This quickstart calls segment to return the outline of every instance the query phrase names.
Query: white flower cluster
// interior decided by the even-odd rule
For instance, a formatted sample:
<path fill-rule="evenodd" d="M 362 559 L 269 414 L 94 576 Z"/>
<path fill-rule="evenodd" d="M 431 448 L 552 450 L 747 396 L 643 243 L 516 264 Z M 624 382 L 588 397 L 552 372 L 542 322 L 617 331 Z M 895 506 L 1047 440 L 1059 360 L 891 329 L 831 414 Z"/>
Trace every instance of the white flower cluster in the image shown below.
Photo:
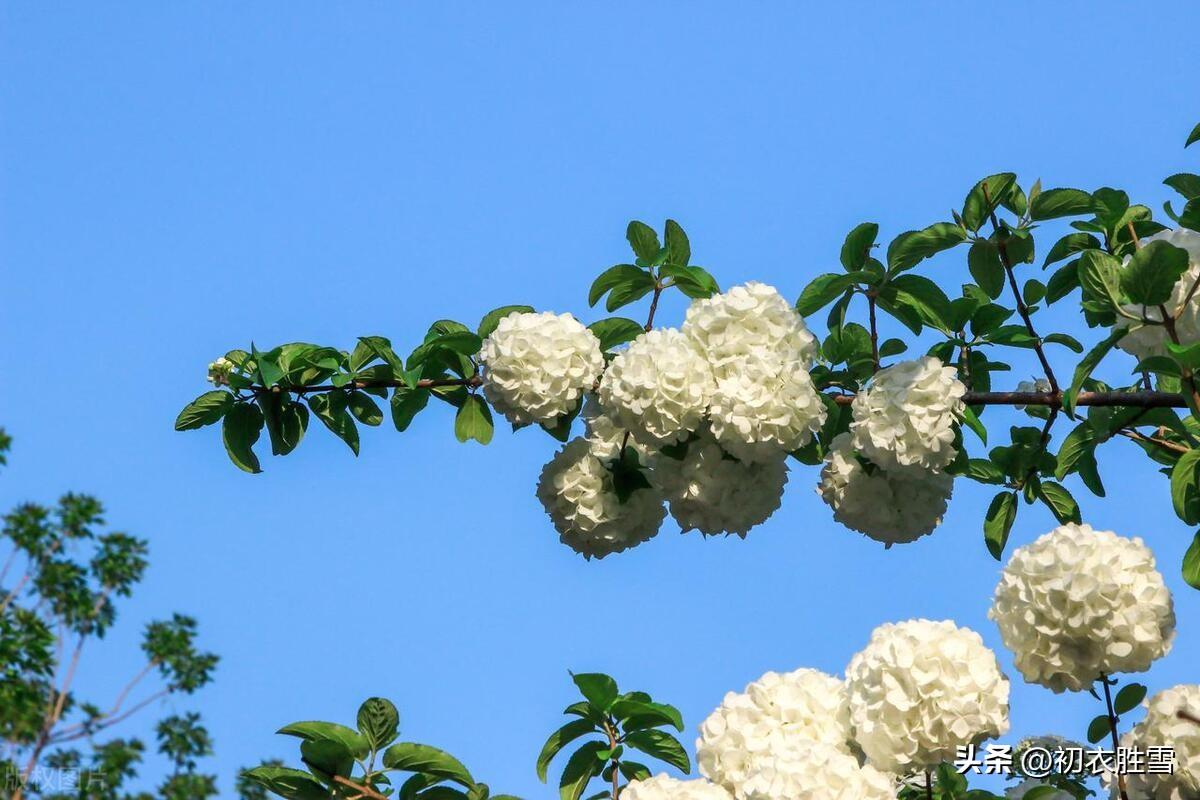
<path fill-rule="evenodd" d="M 1165 306 L 1168 313 L 1176 318 L 1175 329 L 1181 343 L 1185 345 L 1200 341 L 1200 292 L 1191 293 L 1192 288 L 1200 278 L 1200 233 L 1181 228 L 1163 231 L 1146 238 L 1142 242 L 1143 246 L 1154 241 L 1165 241 L 1188 252 L 1190 258 L 1188 268 L 1174 285 L 1171 296 Z M 1165 355 L 1169 338 L 1164 326 L 1160 324 L 1146 324 L 1132 331 L 1118 342 L 1118 347 L 1140 359 L 1155 355 Z M 1162 322 L 1162 314 L 1159 308 L 1128 305 L 1125 310 L 1154 322 Z M 1121 327 L 1131 327 L 1132 321 L 1123 318 L 1117 323 Z"/>
<path fill-rule="evenodd" d="M 585 438 L 576 438 L 565 445 L 543 469 L 537 487 L 537 493 L 563 543 L 588 558 L 601 558 L 639 544 L 656 535 L 666 514 L 661 493 L 652 488 L 636 489 L 622 504 L 617 496 L 612 473 L 605 462 L 594 453 L 591 445 Z"/>
<path fill-rule="evenodd" d="M 1086 524 L 1065 524 L 1013 553 L 997 586 L 989 616 L 997 623 L 1004 645 L 1014 653 L 1016 666 L 1026 680 L 1057 692 L 1086 690 L 1103 674 L 1146 671 L 1153 661 L 1169 652 L 1176 628 L 1172 599 L 1149 549 L 1137 538 L 1129 539 L 1108 531 L 1096 531 Z"/>
<path fill-rule="evenodd" d="M 866 648 L 854 656 L 847 670 L 847 688 L 851 726 L 855 741 L 876 768 L 897 773 L 926 768 L 955 758 L 956 747 L 998 736 L 1008 731 L 1009 681 L 1001 672 L 996 659 L 977 633 L 948 621 L 935 622 L 921 619 L 876 627 Z"/>
<path fill-rule="evenodd" d="M 938 358 L 927 356 L 899 363 L 879 371 L 865 390 L 858 393 L 852 404 L 853 418 L 850 427 L 855 448 L 873 463 L 884 468 L 915 466 L 931 469 L 942 469 L 956 458 L 954 425 L 961 419 L 965 406 L 962 399 L 967 388 L 958 380 L 954 367 L 945 366 Z"/>
<path fill-rule="evenodd" d="M 807 742 L 794 747 L 787 758 L 768 759 L 744 784 L 744 800 L 894 800 L 897 795 L 895 784 L 889 776 L 869 765 L 860 765 L 858 759 L 844 750 L 828 744 Z"/>
<path fill-rule="evenodd" d="M 641 445 L 631 438 L 626 442 L 627 431 L 618 425 L 611 411 L 602 405 L 595 394 L 590 394 L 586 399 L 580 415 L 585 427 L 585 437 L 591 446 L 592 454 L 603 461 L 610 462 L 619 456 L 623 443 L 637 451 L 643 464 L 653 465 L 655 459 L 653 450 Z"/>
<path fill-rule="evenodd" d="M 228 377 L 234 368 L 234 364 L 228 359 L 224 357 L 220 357 L 215 361 L 208 364 L 207 371 L 207 381 L 215 385 L 224 385 L 228 383 Z"/>
<path fill-rule="evenodd" d="M 730 800 L 729 794 L 721 787 L 703 779 L 687 780 L 680 780 L 663 773 L 652 777 L 629 782 L 621 791 L 621 800 Z"/>
<path fill-rule="evenodd" d="M 707 429 L 702 429 L 697 437 L 690 442 L 682 460 L 660 454 L 655 463 L 654 477 L 666 496 L 672 516 L 684 531 L 698 530 L 707 536 L 725 532 L 744 537 L 750 528 L 764 521 L 779 508 L 787 475 L 786 455 L 779 451 L 773 459 L 760 461 L 742 461 L 728 457 Z"/>
<path fill-rule="evenodd" d="M 687 312 L 682 329 L 708 361 L 715 381 L 709 412 L 713 434 L 728 453 L 744 460 L 770 459 L 780 451 L 790 451 L 806 445 L 824 422 L 827 411 L 807 372 L 817 353 L 816 341 L 794 309 L 774 288 L 752 281 L 721 294 L 693 302 Z"/>
<path fill-rule="evenodd" d="M 728 693 L 718 708 L 701 723 L 696 744 L 697 763 L 701 774 L 724 787 L 740 800 L 747 798 L 747 784 L 762 769 L 784 770 L 780 763 L 793 757 L 800 758 L 802 746 L 807 743 L 825 744 L 849 754 L 850 731 L 848 707 L 843 681 L 814 669 L 800 669 L 789 673 L 769 672 L 747 686 L 742 693 Z"/>
<path fill-rule="evenodd" d="M 552 423 L 578 406 L 584 392 L 590 390 L 605 366 L 598 338 L 570 314 L 513 312 L 500 320 L 497 329 L 484 341 L 480 356 L 483 367 L 483 390 L 488 401 L 513 424 Z"/>
<path fill-rule="evenodd" d="M 953 477 L 942 472 L 914 467 L 900 467 L 884 469 L 874 465 L 866 466 L 855 454 L 850 434 L 840 434 L 833 440 L 816 489 L 824 501 L 832 507 L 836 521 L 890 547 L 894 544 L 911 542 L 933 531 L 941 522 L 953 490 Z"/>
<path fill-rule="evenodd" d="M 600 397 L 604 406 L 611 410 L 618 424 L 628 430 L 637 441 L 655 447 L 673 443 L 697 428 L 702 420 L 714 387 L 712 374 L 707 361 L 691 340 L 677 329 L 659 329 L 642 334 L 611 362 L 601 382 Z"/>
<path fill-rule="evenodd" d="M 1174 771 L 1170 774 L 1144 772 L 1125 775 L 1126 787 L 1131 798 L 1148 798 L 1152 800 L 1194 800 L 1200 796 L 1200 724 L 1179 717 L 1178 712 L 1185 711 L 1196 717 L 1200 717 L 1200 684 L 1184 684 L 1167 689 L 1149 698 L 1147 716 L 1122 737 L 1122 746 L 1129 748 L 1167 747 L 1174 750 Z"/>

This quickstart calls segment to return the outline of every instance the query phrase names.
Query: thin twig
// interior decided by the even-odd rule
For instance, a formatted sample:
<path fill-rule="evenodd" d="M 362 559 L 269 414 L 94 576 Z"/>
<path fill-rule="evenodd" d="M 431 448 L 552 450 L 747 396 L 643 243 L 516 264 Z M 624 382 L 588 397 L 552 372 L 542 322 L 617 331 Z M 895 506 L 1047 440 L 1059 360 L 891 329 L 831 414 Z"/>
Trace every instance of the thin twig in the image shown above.
<path fill-rule="evenodd" d="M 1179 710 L 1176 715 L 1180 719 L 1191 722 L 1196 724 L 1200 724 L 1200 716 L 1197 716 L 1185 710 Z"/>
<path fill-rule="evenodd" d="M 876 315 L 876 298 L 873 290 L 866 293 L 868 303 L 870 336 L 871 342 L 873 363 L 875 371 L 880 370 L 880 355 L 878 341 L 878 335 Z"/>
<path fill-rule="evenodd" d="M 1160 448 L 1166 450 L 1179 454 L 1183 454 L 1189 452 L 1189 448 L 1174 442 L 1155 437 L 1150 437 L 1136 431 L 1128 430 L 1118 430 L 1116 433 L 1134 441 L 1155 445 Z"/>
<path fill-rule="evenodd" d="M 348 787 L 359 793 L 356 797 L 350 799 L 353 800 L 358 800 L 358 798 L 372 798 L 372 800 L 389 800 L 386 796 L 377 792 L 370 787 L 361 785 L 347 778 L 335 774 L 333 777 L 334 782 Z"/>
<path fill-rule="evenodd" d="M 1076 406 L 1122 407 L 1135 408 L 1187 408 L 1188 404 L 1184 396 L 1172 393 L 1135 391 L 1131 392 L 1115 392 L 1079 392 L 1075 402 Z M 968 391 L 962 396 L 966 405 L 1033 406 L 1063 407 L 1062 393 L 1046 392 L 978 392 Z M 855 394 L 835 394 L 830 396 L 838 405 L 851 405 Z"/>
<path fill-rule="evenodd" d="M 1114 754 L 1119 750 L 1119 737 L 1117 731 L 1117 717 L 1115 713 L 1111 693 L 1111 689 L 1107 677 L 1101 672 L 1100 679 L 1104 687 L 1104 692 L 1112 744 Z M 1121 800 L 1129 800 L 1127 793 L 1123 774 L 1117 773 L 1119 792 Z"/>

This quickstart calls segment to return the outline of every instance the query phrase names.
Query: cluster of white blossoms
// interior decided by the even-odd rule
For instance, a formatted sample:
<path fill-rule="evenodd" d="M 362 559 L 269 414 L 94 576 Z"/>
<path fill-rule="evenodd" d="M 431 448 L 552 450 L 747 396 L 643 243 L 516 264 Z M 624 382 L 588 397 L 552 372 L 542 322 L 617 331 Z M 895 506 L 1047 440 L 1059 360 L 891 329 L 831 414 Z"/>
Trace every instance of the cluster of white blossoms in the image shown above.
<path fill-rule="evenodd" d="M 714 383 L 708 363 L 692 341 L 677 329 L 659 329 L 642 334 L 611 362 L 600 384 L 600 399 L 621 426 L 630 431 L 634 439 L 648 446 L 657 447 L 677 442 L 700 425 L 714 389 Z"/>
<path fill-rule="evenodd" d="M 953 478 L 946 473 L 914 467 L 900 467 L 886 470 L 874 465 L 865 465 L 856 454 L 850 434 L 841 434 L 833 439 L 822 470 L 817 490 L 822 499 L 832 507 L 836 521 L 890 547 L 894 544 L 911 542 L 933 531 L 941 522 L 953 490 Z"/>
<path fill-rule="evenodd" d="M 1175 331 L 1182 344 L 1187 345 L 1200 341 L 1200 291 L 1193 292 L 1193 288 L 1200 279 L 1200 233 L 1183 228 L 1162 231 L 1141 241 L 1143 246 L 1155 241 L 1164 241 L 1189 253 L 1189 267 L 1177 281 L 1165 306 L 1167 313 L 1175 319 Z M 1162 324 L 1145 324 L 1133 330 L 1119 341 L 1117 346 L 1141 360 L 1154 355 L 1166 355 L 1169 336 Z M 1162 323 L 1162 313 L 1160 308 L 1137 305 L 1126 305 L 1126 311 L 1155 323 Z M 1118 321 L 1119 327 L 1128 328 L 1136 323 L 1123 318 Z"/>
<path fill-rule="evenodd" d="M 890 776 L 869 765 L 860 765 L 858 758 L 843 749 L 819 742 L 806 742 L 791 748 L 786 758 L 768 759 L 745 783 L 743 788 L 745 800 L 894 800 L 897 795 L 896 783 Z"/>
<path fill-rule="evenodd" d="M 721 787 L 703 779 L 687 780 L 680 780 L 663 773 L 655 776 L 629 782 L 621 791 L 621 800 L 730 800 L 729 794 Z"/>
<path fill-rule="evenodd" d="M 1126 786 L 1131 798 L 1150 798 L 1154 800 L 1193 800 L 1200 796 L 1200 724 L 1178 716 L 1180 710 L 1200 718 L 1200 684 L 1183 684 L 1165 690 L 1148 699 L 1146 717 L 1122 737 L 1121 746 L 1128 748 L 1166 747 L 1172 749 L 1174 754 L 1173 772 L 1169 774 L 1145 772 L 1125 775 Z"/>
<path fill-rule="evenodd" d="M 781 770 L 780 762 L 797 755 L 799 748 L 808 743 L 821 743 L 850 754 L 849 713 L 843 680 L 812 669 L 800 669 L 789 673 L 769 672 L 747 686 L 742 693 L 727 693 L 720 706 L 701 723 L 696 744 L 697 763 L 701 774 L 730 791 L 739 800 L 746 798 L 748 782 L 762 769 Z"/>
<path fill-rule="evenodd" d="M 538 313 L 511 313 L 500 320 L 497 329 L 484 341 L 480 354 L 483 371 L 483 390 L 488 401 L 513 424 L 552 423 L 577 408 L 585 392 L 590 390 L 604 368 L 604 360 L 598 337 L 570 314 Z"/>
<path fill-rule="evenodd" d="M 769 459 L 807 444 L 823 424 L 828 412 L 808 374 L 817 354 L 817 342 L 798 313 L 774 288 L 753 281 L 713 297 L 692 302 L 681 329 L 708 361 L 715 384 L 708 413 L 714 436 L 729 453 L 743 460 Z"/>
<path fill-rule="evenodd" d="M 1172 599 L 1150 551 L 1139 538 L 1128 539 L 1109 531 L 1095 531 L 1089 525 L 1069 523 L 1014 551 L 998 582 L 989 615 L 998 625 L 1004 645 L 1014 653 L 1016 667 L 1026 680 L 1059 692 L 1088 690 L 1102 674 L 1145 671 L 1171 648 L 1176 626 Z"/>
<path fill-rule="evenodd" d="M 224 357 L 220 357 L 215 361 L 208 364 L 206 380 L 215 385 L 223 385 L 228 383 L 228 377 L 234 368 L 234 364 L 228 359 Z"/>
<path fill-rule="evenodd" d="M 656 535 L 666 514 L 661 493 L 652 488 L 633 491 L 624 503 L 620 502 L 614 484 L 614 477 L 606 462 L 596 455 L 587 439 L 578 437 L 565 445 L 543 469 L 537 487 L 537 493 L 563 543 L 588 558 L 606 556 L 639 544 Z"/>
<path fill-rule="evenodd" d="M 921 619 L 876 627 L 866 648 L 854 656 L 847 670 L 847 689 L 851 726 L 855 742 L 875 767 L 898 774 L 931 767 L 945 761 L 954 761 L 957 746 L 977 743 L 1004 734 L 1009 728 L 1008 709 L 1009 681 L 1001 672 L 996 658 L 977 633 L 948 621 L 935 622 Z"/>
<path fill-rule="evenodd" d="M 705 427 L 691 443 L 680 460 L 661 453 L 656 462 L 653 476 L 667 498 L 671 515 L 684 531 L 697 530 L 706 535 L 729 533 L 744 537 L 751 528 L 769 518 L 780 506 L 787 475 L 786 455 L 780 452 L 771 460 L 745 461 L 730 458 Z"/>
<path fill-rule="evenodd" d="M 917 466 L 929 469 L 943 469 L 956 458 L 954 425 L 961 420 L 965 407 L 962 399 L 967 387 L 957 378 L 956 370 L 934 357 L 926 357 L 898 363 L 877 372 L 868 386 L 857 394 L 852 404 L 853 418 L 850 428 L 855 448 L 873 463 L 884 468 Z"/>

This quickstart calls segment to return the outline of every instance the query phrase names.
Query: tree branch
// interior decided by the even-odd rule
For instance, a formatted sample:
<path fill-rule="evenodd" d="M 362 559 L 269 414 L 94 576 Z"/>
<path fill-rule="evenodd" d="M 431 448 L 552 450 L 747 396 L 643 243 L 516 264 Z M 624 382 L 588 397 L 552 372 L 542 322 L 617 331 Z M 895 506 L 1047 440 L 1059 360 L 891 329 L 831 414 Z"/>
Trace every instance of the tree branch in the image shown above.
<path fill-rule="evenodd" d="M 347 787 L 359 793 L 353 800 L 358 800 L 358 798 L 370 798 L 373 800 L 389 800 L 386 796 L 379 793 L 367 786 L 363 786 L 340 775 L 335 775 L 333 778 L 334 782 Z"/>
<path fill-rule="evenodd" d="M 1056 393 L 1060 390 L 1057 380 L 1045 354 L 1042 341 L 1034 328 L 1029 310 L 1022 296 L 1015 277 L 1012 263 L 1007 251 L 1006 242 L 997 237 L 996 246 L 1012 292 L 1018 312 L 1022 319 L 1029 335 L 1035 340 L 1034 349 L 1044 371 L 1052 391 Z M 989 213 L 994 234 L 999 233 L 999 223 L 993 208 Z M 982 186 L 986 204 L 991 208 L 991 203 L 986 180 Z"/>
<path fill-rule="evenodd" d="M 1138 391 L 1130 392 L 1113 392 L 1080 392 L 1076 399 L 1075 406 L 1125 407 L 1134 408 L 1187 408 L 1188 404 L 1183 395 L 1171 393 Z M 1064 403 L 1060 392 L 975 392 L 967 391 L 962 400 L 968 405 L 1046 406 L 1060 409 Z M 838 405 L 850 405 L 853 401 L 855 394 L 840 394 L 831 396 Z"/>

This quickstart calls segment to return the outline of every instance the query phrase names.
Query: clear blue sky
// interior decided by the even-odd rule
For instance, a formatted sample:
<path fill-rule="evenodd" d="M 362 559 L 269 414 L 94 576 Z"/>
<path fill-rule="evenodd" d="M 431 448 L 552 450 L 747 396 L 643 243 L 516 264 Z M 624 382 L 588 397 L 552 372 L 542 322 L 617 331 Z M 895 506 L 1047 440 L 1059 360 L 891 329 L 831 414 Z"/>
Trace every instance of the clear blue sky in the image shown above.
<path fill-rule="evenodd" d="M 519 302 L 596 318 L 583 302 L 592 276 L 626 257 L 626 220 L 678 218 L 691 234 L 695 257 L 725 285 L 760 278 L 794 298 L 812 275 L 833 269 L 844 232 L 866 218 L 882 223 L 886 236 L 947 217 L 976 178 L 1005 168 L 1052 186 L 1118 186 L 1155 208 L 1170 195 L 1160 178 L 1200 164 L 1181 142 L 1199 117 L 1194 56 L 1177 36 L 1195 20 L 1185 3 L 1164 3 L 1134 17 L 1120 4 L 771 3 L 453 4 L 185 3 L 74 5 L 10 1 L 0 16 L 0 243 L 4 380 L 0 416 L 17 443 L 0 485 L 3 507 L 76 489 L 104 497 L 112 524 L 151 539 L 154 565 L 116 632 L 91 652 L 85 684 L 102 701 L 138 667 L 134 646 L 143 622 L 178 608 L 200 617 L 204 643 L 224 656 L 215 684 L 196 698 L 218 743 L 214 767 L 228 790 L 236 767 L 295 749 L 271 731 L 295 718 L 351 719 L 362 697 L 385 694 L 402 708 L 404 736 L 449 748 L 496 790 L 543 797 L 532 761 L 573 693 L 566 670 L 603 670 L 682 707 L 690 750 L 696 726 L 724 695 L 770 669 L 841 669 L 877 624 L 916 616 L 951 617 L 1000 643 L 985 614 L 999 568 L 981 545 L 980 521 L 990 493 L 961 481 L 945 525 L 930 539 L 888 551 L 835 525 L 814 491 L 815 469 L 796 467 L 781 511 L 745 541 L 682 537 L 669 524 L 655 541 L 623 556 L 587 564 L 559 544 L 532 491 L 551 440 L 501 431 L 490 448 L 457 445 L 445 410 L 432 410 L 404 436 L 386 428 L 366 434 L 359 460 L 322 430 L 255 478 L 228 464 L 216 431 L 173 433 L 176 411 L 204 388 L 204 365 L 230 347 L 304 340 L 350 347 L 358 335 L 383 334 L 408 347 L 440 316 L 474 322 L 492 306 Z M 1111 498 L 1082 497 L 1088 522 L 1149 539 L 1177 596 L 1180 640 L 1147 679 L 1155 689 L 1198 677 L 1200 594 L 1182 586 L 1177 566 L 1191 534 L 1172 514 L 1166 483 L 1130 444 L 1114 443 L 1101 456 Z M 1090 696 L 1059 697 L 1015 682 L 1012 737 L 1054 729 L 1079 736 L 1096 709 Z M 1012 540 L 1021 545 L 1053 527 L 1048 513 L 1023 506 Z M 951 285 L 967 278 L 962 250 L 921 269 Z M 659 318 L 678 321 L 682 304 L 670 302 Z"/>

